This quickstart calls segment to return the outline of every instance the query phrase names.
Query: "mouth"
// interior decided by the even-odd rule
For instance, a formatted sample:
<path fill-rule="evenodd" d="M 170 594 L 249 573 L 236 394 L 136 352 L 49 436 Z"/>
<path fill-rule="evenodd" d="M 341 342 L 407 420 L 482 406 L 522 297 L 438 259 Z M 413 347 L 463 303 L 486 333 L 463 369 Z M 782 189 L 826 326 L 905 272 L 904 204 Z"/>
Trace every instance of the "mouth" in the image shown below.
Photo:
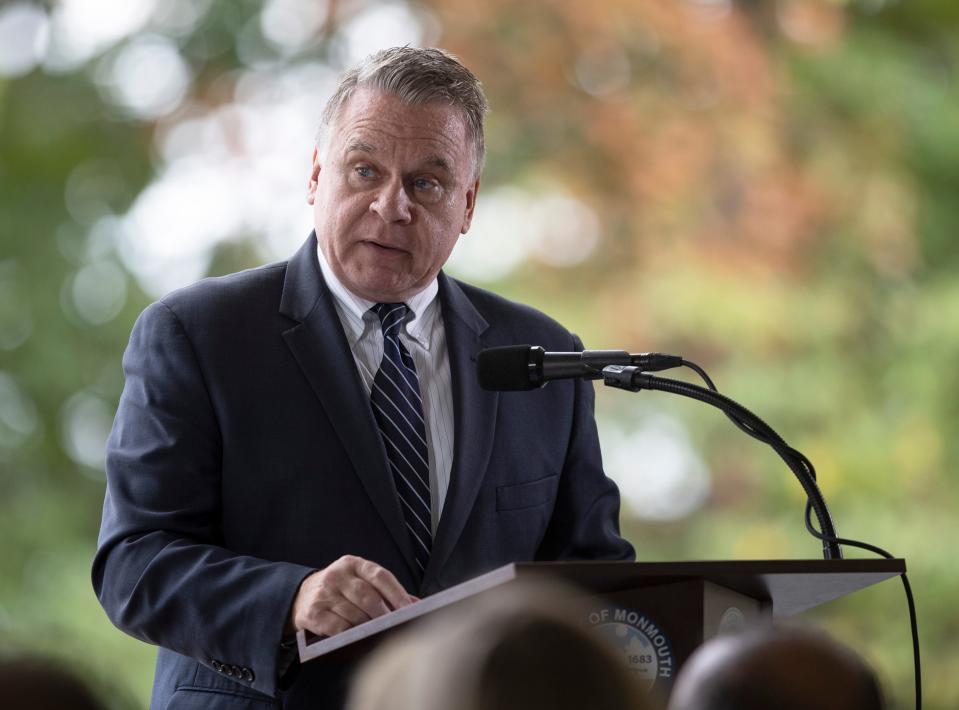
<path fill-rule="evenodd" d="M 404 254 L 408 251 L 399 247 L 388 245 L 377 241 L 369 240 L 365 240 L 361 243 L 380 253 L 387 254 Z"/>

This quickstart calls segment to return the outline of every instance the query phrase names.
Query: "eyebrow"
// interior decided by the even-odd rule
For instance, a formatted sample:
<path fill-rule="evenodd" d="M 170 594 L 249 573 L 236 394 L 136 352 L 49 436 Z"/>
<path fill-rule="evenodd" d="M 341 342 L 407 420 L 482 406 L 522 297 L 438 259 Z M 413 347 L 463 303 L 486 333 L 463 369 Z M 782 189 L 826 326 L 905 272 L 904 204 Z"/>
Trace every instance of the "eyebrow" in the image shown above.
<path fill-rule="evenodd" d="M 450 162 L 442 156 L 434 154 L 427 157 L 423 162 L 424 165 L 438 168 L 452 174 L 453 171 Z"/>
<path fill-rule="evenodd" d="M 357 151 L 374 154 L 375 149 L 372 145 L 361 140 L 354 139 L 347 144 L 345 152 L 347 153 Z"/>
<path fill-rule="evenodd" d="M 437 154 L 430 154 L 421 163 L 423 166 L 434 167 L 451 174 L 453 173 L 453 169 L 449 160 L 441 155 Z M 359 139 L 353 139 L 347 143 L 344 154 L 348 154 L 355 151 L 371 154 L 375 154 L 377 152 L 375 147 L 371 144 Z"/>

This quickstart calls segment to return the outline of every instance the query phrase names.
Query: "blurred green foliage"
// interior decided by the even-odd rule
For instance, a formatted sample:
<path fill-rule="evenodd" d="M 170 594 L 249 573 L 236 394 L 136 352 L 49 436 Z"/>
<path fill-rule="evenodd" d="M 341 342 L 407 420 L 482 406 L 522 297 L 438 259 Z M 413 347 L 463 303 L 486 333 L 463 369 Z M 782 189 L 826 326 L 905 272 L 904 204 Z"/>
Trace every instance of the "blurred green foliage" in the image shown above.
<path fill-rule="evenodd" d="M 588 207 L 598 219 L 598 245 L 587 258 L 562 267 L 532 256 L 483 284 L 548 311 L 582 335 L 588 346 L 681 352 L 706 367 L 722 390 L 760 414 L 815 463 L 840 534 L 878 544 L 907 559 L 918 602 L 927 708 L 959 706 L 956 593 L 959 576 L 951 548 L 959 500 L 953 463 L 959 456 L 959 240 L 959 90 L 959 6 L 950 0 L 890 1 L 608 2 L 604 4 L 447 1 L 416 5 L 430 40 L 459 54 L 484 82 L 492 105 L 488 134 L 490 158 L 479 205 L 505 185 L 530 193 L 560 189 Z M 157 120 L 130 118 L 110 103 L 97 80 L 105 59 L 92 59 L 67 72 L 35 70 L 0 80 L 0 594 L 0 645 L 60 654 L 106 684 L 118 707 L 148 704 L 154 651 L 114 630 L 98 607 L 88 580 L 104 488 L 102 467 L 88 450 L 102 435 L 122 388 L 120 357 L 134 319 L 150 299 L 113 243 L 92 229 L 103 216 L 123 215 L 163 166 L 154 142 Z M 803 531 L 800 489 L 772 453 L 743 439 L 717 412 L 652 393 L 636 396 L 600 391 L 599 420 L 636 428 L 654 411 L 680 422 L 709 473 L 708 500 L 670 520 L 645 517 L 627 503 L 623 523 L 642 560 L 815 557 L 819 546 Z M 253 54 L 277 68 L 317 60 L 338 68 L 346 51 L 338 28 L 375 4 L 334 4 L 312 40 L 285 51 L 258 35 L 260 2 L 214 2 L 196 24 L 174 38 L 192 71 L 190 101 L 222 104 Z M 809 614 L 873 660 L 896 701 L 911 707 L 911 653 L 904 599 L 897 582 L 888 582 Z M 77 281 L 120 268 L 122 301 L 103 322 L 92 323 L 76 306 Z M 263 253 L 253 232 L 218 246 L 208 271 L 223 273 L 256 264 Z M 649 475 L 640 453 L 631 475 Z M 157 119 L 168 127 L 177 113 Z"/>

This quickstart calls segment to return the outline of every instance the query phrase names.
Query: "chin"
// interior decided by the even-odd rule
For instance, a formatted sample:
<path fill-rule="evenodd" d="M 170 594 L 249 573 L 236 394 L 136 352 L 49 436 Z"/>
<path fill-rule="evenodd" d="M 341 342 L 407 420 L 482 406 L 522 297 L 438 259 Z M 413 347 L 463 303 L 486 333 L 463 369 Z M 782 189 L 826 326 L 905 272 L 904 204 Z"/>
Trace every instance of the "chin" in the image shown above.
<path fill-rule="evenodd" d="M 414 284 L 404 279 L 398 279 L 396 273 L 389 272 L 375 275 L 367 273 L 361 278 L 352 279 L 352 290 L 365 298 L 379 302 L 393 302 L 404 300 L 414 294 L 417 290 Z"/>

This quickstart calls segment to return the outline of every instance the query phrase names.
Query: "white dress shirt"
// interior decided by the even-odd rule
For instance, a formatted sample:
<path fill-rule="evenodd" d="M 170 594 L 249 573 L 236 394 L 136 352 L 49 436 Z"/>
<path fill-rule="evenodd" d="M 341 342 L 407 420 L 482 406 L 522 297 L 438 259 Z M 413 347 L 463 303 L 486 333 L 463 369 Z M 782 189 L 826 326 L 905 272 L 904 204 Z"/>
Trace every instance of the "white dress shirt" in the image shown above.
<path fill-rule="evenodd" d="M 400 333 L 400 339 L 414 360 L 422 397 L 429 455 L 432 531 L 434 535 L 443 509 L 450 479 L 453 453 L 453 409 L 451 379 L 445 332 L 440 303 L 437 298 L 438 284 L 435 278 L 426 288 L 405 302 L 411 312 Z M 324 279 L 334 298 L 334 304 L 362 380 L 369 395 L 383 356 L 384 344 L 378 316 L 368 311 L 375 303 L 359 297 L 348 290 L 334 274 L 318 244 L 317 256 Z"/>

